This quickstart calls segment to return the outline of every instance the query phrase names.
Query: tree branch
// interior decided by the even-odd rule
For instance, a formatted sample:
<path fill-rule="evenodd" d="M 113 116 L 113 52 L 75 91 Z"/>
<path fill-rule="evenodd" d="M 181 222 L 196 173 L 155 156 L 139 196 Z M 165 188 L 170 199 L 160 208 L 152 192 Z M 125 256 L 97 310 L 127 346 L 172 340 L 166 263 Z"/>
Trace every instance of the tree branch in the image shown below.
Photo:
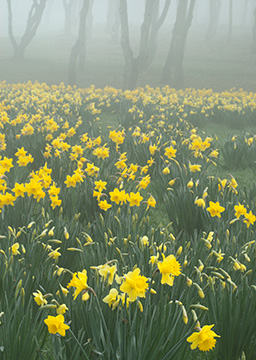
<path fill-rule="evenodd" d="M 155 30 L 158 31 L 162 25 L 165 20 L 169 10 L 171 4 L 171 0 L 166 0 L 161 14 L 158 20 L 155 25 Z"/>

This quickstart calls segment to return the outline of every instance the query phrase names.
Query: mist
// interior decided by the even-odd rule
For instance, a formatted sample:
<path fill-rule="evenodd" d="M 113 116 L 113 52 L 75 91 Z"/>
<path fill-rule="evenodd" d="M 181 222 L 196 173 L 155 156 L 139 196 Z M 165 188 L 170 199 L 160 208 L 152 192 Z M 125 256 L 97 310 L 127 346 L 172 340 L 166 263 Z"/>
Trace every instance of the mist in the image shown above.
<path fill-rule="evenodd" d="M 217 0 L 213 6 L 213 0 L 160 0 L 156 2 L 140 0 L 96 0 L 92 1 L 72 0 L 37 0 L 42 9 L 34 34 L 24 41 L 25 32 L 33 0 L 9 0 L 0 2 L 0 81 L 14 82 L 38 81 L 53 84 L 63 83 L 83 87 L 93 84 L 98 87 L 113 86 L 119 88 L 133 88 L 137 86 L 168 86 L 178 88 L 192 87 L 199 88 L 212 88 L 218 90 L 235 87 L 256 91 L 255 77 L 256 73 L 255 34 L 256 30 L 254 11 L 256 7 L 256 0 Z M 16 46 L 23 42 L 27 45 L 18 53 Z M 157 31 L 154 25 L 164 17 Z M 81 17 L 81 10 L 84 5 L 84 21 Z M 10 23 L 10 12 L 12 16 L 12 23 Z M 74 47 L 77 54 L 74 59 Z M 174 39 L 179 30 L 180 34 Z M 10 37 L 10 27 L 12 32 Z"/>

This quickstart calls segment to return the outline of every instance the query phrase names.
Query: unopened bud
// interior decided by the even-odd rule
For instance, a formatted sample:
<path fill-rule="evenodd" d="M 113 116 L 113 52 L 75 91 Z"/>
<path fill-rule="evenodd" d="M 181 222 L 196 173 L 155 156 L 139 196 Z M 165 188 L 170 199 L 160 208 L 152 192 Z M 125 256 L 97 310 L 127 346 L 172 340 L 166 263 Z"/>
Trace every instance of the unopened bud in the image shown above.
<path fill-rule="evenodd" d="M 176 256 L 177 257 L 181 254 L 183 249 L 182 246 L 180 246 L 177 251 Z"/>
<path fill-rule="evenodd" d="M 184 324 L 187 324 L 188 322 L 188 316 L 185 308 L 182 304 L 182 309 L 183 315 L 182 316 Z"/>
<path fill-rule="evenodd" d="M 186 284 L 190 287 L 193 283 L 193 281 L 189 278 L 187 276 L 186 280 Z"/>
<path fill-rule="evenodd" d="M 64 229 L 64 236 L 67 241 L 69 238 L 69 234 L 65 226 Z"/>

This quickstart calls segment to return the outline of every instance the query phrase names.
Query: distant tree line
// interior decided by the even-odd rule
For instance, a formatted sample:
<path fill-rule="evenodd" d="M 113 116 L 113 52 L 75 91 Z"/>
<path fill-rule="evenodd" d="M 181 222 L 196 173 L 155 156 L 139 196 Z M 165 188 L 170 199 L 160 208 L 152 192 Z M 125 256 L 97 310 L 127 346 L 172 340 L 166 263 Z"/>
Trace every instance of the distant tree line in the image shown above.
<path fill-rule="evenodd" d="M 143 21 L 140 28 L 138 56 L 135 56 L 130 41 L 129 20 L 127 8 L 129 1 L 125 0 L 108 0 L 108 9 L 106 15 L 106 31 L 111 34 L 112 41 L 120 41 L 124 59 L 124 69 L 123 88 L 132 89 L 136 87 L 137 81 L 141 73 L 149 68 L 156 54 L 160 29 L 166 20 L 172 0 L 145 0 Z M 170 32 L 170 41 L 168 53 L 163 67 L 160 81 L 161 85 L 167 84 L 174 88 L 183 88 L 185 85 L 183 63 L 187 37 L 192 23 L 195 7 L 197 0 L 176 0 L 175 14 L 176 18 L 174 25 Z M 84 71 L 86 64 L 86 39 L 92 36 L 92 29 L 93 19 L 92 12 L 94 0 L 60 0 L 64 9 L 64 32 L 66 36 L 70 36 L 73 22 L 78 22 L 77 38 L 70 52 L 68 71 L 68 81 L 69 85 L 75 85 L 77 80 L 77 71 Z M 18 60 L 23 59 L 25 51 L 35 36 L 46 7 L 50 8 L 55 0 L 31 0 L 31 7 L 28 14 L 25 30 L 18 41 L 14 34 L 13 13 L 12 0 L 6 0 L 8 11 L 8 33 L 13 49 L 13 57 Z M 210 42 L 216 37 L 222 5 L 222 0 L 208 0 L 209 12 L 209 20 L 205 39 Z M 252 32 L 252 53 L 256 54 L 256 0 L 250 0 L 243 0 L 244 12 L 243 17 L 245 15 L 249 1 L 255 1 L 254 18 Z M 234 0 L 227 0 L 229 5 L 227 42 L 232 42 Z"/>

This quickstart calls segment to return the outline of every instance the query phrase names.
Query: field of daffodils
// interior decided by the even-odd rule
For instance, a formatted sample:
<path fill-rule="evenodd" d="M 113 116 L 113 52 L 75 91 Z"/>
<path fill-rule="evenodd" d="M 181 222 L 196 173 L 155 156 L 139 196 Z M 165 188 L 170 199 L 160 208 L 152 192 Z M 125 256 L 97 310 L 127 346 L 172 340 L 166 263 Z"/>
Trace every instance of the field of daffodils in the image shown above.
<path fill-rule="evenodd" d="M 218 138 L 204 133 L 199 127 L 206 122 L 253 125 L 256 121 L 256 94 L 237 89 L 219 93 L 208 90 L 193 90 L 178 91 L 168 88 L 139 88 L 133 91 L 124 91 L 111 88 L 97 89 L 93 86 L 83 89 L 34 83 L 10 84 L 2 82 L 0 89 L 0 358 L 6 360 L 28 359 L 67 360 L 89 359 L 124 360 L 180 360 L 189 359 L 254 360 L 256 352 L 256 254 L 255 233 L 256 211 L 256 186 L 253 182 L 250 188 L 242 188 L 232 174 L 232 168 L 256 168 L 256 137 L 252 132 L 232 137 L 220 148 Z M 216 168 L 227 167 L 231 174 L 226 178 L 216 177 Z"/>

